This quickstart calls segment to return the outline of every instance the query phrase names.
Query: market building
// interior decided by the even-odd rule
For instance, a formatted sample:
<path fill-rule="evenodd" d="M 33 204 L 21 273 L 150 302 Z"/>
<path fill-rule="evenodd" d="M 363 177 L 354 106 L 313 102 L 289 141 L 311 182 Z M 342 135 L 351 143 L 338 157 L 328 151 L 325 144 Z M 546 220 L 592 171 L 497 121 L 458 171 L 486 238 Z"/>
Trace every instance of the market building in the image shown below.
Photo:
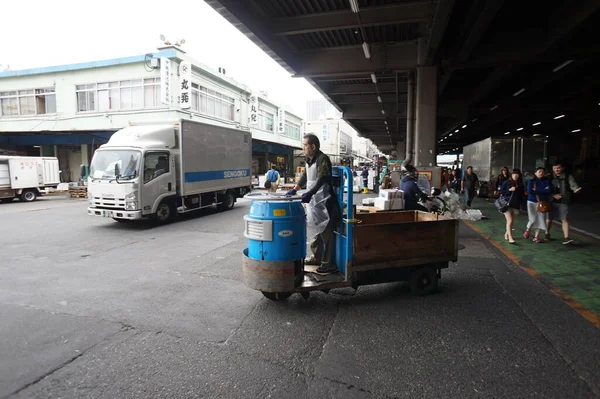
<path fill-rule="evenodd" d="M 225 69 L 214 70 L 191 58 L 180 47 L 168 45 L 153 53 L 130 57 L 66 65 L 0 72 L 0 154 L 55 156 L 59 159 L 62 182 L 78 180 L 82 164 L 88 166 L 94 151 L 108 140 L 115 131 L 132 124 L 174 121 L 183 118 L 252 132 L 253 140 L 253 157 L 252 170 L 254 175 L 263 174 L 273 162 L 282 170 L 289 170 L 293 161 L 293 150 L 301 148 L 302 119 L 267 98 L 266 93 L 255 91 L 227 76 Z"/>

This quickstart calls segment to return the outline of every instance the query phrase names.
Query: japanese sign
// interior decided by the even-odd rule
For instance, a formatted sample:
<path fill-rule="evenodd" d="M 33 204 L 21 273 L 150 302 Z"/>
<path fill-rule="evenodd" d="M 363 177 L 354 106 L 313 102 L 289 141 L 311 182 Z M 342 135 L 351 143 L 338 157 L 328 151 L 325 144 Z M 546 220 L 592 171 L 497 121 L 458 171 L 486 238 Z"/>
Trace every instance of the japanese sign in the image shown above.
<path fill-rule="evenodd" d="M 323 124 L 321 127 L 321 137 L 323 142 L 325 142 L 328 140 L 329 136 L 329 125 L 327 124 Z"/>
<path fill-rule="evenodd" d="M 279 109 L 278 107 L 277 127 L 276 129 L 278 133 L 284 133 L 285 131 L 285 111 L 284 107 L 280 107 Z"/>
<path fill-rule="evenodd" d="M 250 116 L 249 123 L 250 125 L 254 125 L 258 124 L 258 98 L 256 94 L 252 93 L 251 92 L 250 99 Z"/>
<path fill-rule="evenodd" d="M 169 105 L 171 104 L 171 60 L 165 57 L 161 57 L 160 61 L 161 69 L 161 103 Z"/>
<path fill-rule="evenodd" d="M 189 109 L 191 105 L 191 64 L 186 61 L 182 61 L 179 66 L 180 84 L 180 107 L 183 109 Z"/>

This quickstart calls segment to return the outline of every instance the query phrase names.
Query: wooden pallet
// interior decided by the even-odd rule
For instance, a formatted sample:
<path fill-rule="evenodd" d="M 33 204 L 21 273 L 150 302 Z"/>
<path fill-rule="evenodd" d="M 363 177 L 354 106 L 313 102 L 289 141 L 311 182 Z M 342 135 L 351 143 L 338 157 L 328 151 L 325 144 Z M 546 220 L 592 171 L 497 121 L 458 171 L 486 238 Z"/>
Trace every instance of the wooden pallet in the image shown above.
<path fill-rule="evenodd" d="M 69 192 L 70 198 L 86 198 L 88 197 L 87 192 L 87 187 L 83 186 L 75 186 L 69 188 Z"/>
<path fill-rule="evenodd" d="M 356 213 L 361 214 L 368 213 L 372 213 L 383 212 L 384 210 L 377 208 L 373 206 L 356 206 Z"/>

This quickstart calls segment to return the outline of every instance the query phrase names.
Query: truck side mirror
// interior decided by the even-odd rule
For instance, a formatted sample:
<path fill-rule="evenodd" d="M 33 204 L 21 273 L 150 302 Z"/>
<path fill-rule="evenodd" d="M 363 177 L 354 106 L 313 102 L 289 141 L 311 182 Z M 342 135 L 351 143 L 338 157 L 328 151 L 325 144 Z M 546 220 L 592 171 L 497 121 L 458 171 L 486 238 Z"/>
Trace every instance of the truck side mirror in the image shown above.
<path fill-rule="evenodd" d="M 120 177 L 120 169 L 119 164 L 115 164 L 115 167 L 114 172 L 116 178 Z"/>

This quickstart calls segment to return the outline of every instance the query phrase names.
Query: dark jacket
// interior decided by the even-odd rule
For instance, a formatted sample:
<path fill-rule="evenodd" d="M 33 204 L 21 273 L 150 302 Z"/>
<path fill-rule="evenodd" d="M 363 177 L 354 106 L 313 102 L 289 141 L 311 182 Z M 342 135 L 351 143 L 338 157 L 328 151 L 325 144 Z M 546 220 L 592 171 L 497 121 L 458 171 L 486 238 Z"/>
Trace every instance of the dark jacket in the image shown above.
<path fill-rule="evenodd" d="M 522 201 L 525 195 L 524 191 L 524 187 L 521 185 L 517 185 L 516 191 L 509 191 L 514 185 L 513 181 L 510 179 L 503 183 L 499 191 L 501 196 L 508 201 L 511 208 L 519 209 Z"/>
<path fill-rule="evenodd" d="M 369 173 L 369 171 L 365 169 L 361 173 L 362 178 L 364 179 L 368 179 Z"/>
<path fill-rule="evenodd" d="M 500 174 L 496 179 L 494 190 L 499 190 L 499 189 L 503 184 L 505 182 L 510 179 L 510 176 L 505 176 L 502 174 Z"/>
<path fill-rule="evenodd" d="M 537 202 L 536 194 L 539 197 L 540 201 L 546 201 L 549 199 L 551 191 L 549 181 L 545 179 L 540 179 L 534 176 L 534 179 L 528 181 L 527 185 L 528 199 L 529 202 Z"/>
<path fill-rule="evenodd" d="M 319 150 L 318 150 L 313 159 L 306 158 L 306 168 L 316 162 L 317 174 L 317 181 L 314 187 L 309 191 L 314 195 L 324 183 L 329 184 L 329 193 L 331 196 L 327 201 L 326 205 L 329 215 L 330 221 L 327 228 L 335 228 L 340 219 L 341 215 L 338 205 L 337 199 L 332 186 L 332 165 L 328 156 Z M 299 187 L 304 187 L 307 182 L 307 174 L 305 169 L 305 171 L 298 182 Z"/>
<path fill-rule="evenodd" d="M 569 204 L 571 201 L 571 196 L 572 192 L 576 191 L 579 187 L 572 175 L 566 173 L 562 173 L 559 177 L 552 175 L 550 182 L 551 194 L 561 194 L 562 196 L 561 200 L 557 200 L 553 199 L 554 202 L 565 204 Z"/>
<path fill-rule="evenodd" d="M 425 201 L 428 197 L 417 185 L 414 179 L 407 176 L 402 178 L 400 188 L 404 193 L 405 209 L 408 210 L 418 210 L 419 208 L 417 202 L 420 199 Z"/>
<path fill-rule="evenodd" d="M 464 190 L 473 192 L 476 191 L 477 186 L 479 179 L 478 181 L 478 177 L 474 172 L 470 174 L 466 173 L 464 174 L 462 179 L 464 182 Z"/>

